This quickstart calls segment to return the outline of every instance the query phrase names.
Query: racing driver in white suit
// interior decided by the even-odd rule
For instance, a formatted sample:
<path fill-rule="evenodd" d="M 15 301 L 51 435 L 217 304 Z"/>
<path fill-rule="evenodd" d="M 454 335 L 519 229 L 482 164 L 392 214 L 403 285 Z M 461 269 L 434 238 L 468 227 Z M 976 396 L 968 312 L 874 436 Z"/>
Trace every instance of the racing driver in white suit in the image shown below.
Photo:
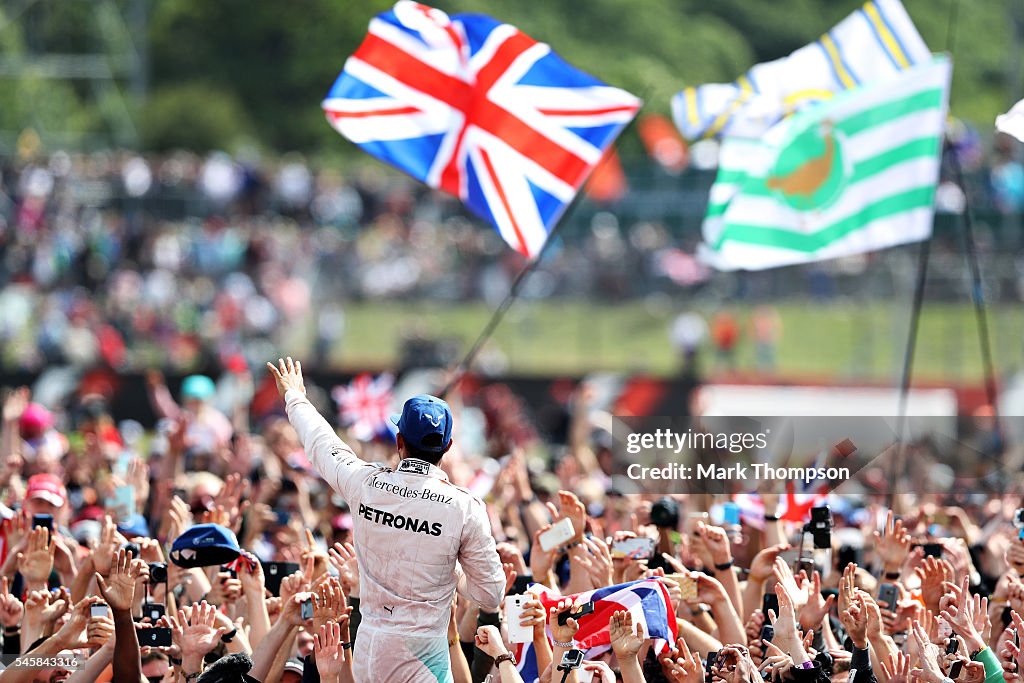
<path fill-rule="evenodd" d="M 360 575 L 361 621 L 354 653 L 354 672 L 357 683 L 448 683 L 452 681 L 447 630 L 454 591 L 479 604 L 483 610 L 496 612 L 503 597 L 505 579 L 483 502 L 451 483 L 437 464 L 452 444 L 452 414 L 446 402 L 423 394 L 406 400 L 401 416 L 391 417 L 398 427 L 397 446 L 401 460 L 397 470 L 361 461 L 306 398 L 300 363 L 289 359 L 267 364 L 286 403 L 286 411 L 315 469 L 349 504 L 353 519 L 353 537 Z"/>

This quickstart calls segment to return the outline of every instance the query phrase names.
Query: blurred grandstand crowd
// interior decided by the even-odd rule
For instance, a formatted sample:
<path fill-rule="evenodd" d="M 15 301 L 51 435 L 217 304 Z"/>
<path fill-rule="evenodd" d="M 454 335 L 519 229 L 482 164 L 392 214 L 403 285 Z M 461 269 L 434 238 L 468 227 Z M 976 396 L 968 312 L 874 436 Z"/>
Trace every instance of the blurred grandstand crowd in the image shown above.
<path fill-rule="evenodd" d="M 348 174 L 327 166 L 319 170 L 298 154 L 269 161 L 250 155 L 173 153 L 146 157 L 130 153 L 58 154 L 0 162 L 0 367 L 32 371 L 56 362 L 88 367 L 100 361 L 116 369 L 139 369 L 162 363 L 170 369 L 195 367 L 198 354 L 221 361 L 244 350 L 252 362 L 273 354 L 282 330 L 302 326 L 321 358 L 344 335 L 344 302 L 369 299 L 500 300 L 522 262 L 491 230 L 465 215 L 457 202 L 375 169 Z M 711 273 L 693 259 L 704 198 L 714 170 L 693 168 L 677 179 L 650 166 L 653 182 L 638 183 L 608 208 L 585 200 L 563 231 L 565 250 L 556 244 L 525 292 L 526 297 L 577 297 L 610 302 L 709 284 L 708 297 L 754 300 L 786 296 L 835 296 L 874 273 L 873 296 L 886 296 L 890 271 L 907 262 L 897 252 L 744 276 Z M 986 167 L 977 138 L 963 132 L 955 149 L 968 174 L 972 205 L 991 219 L 978 234 L 983 254 L 1017 244 L 1018 215 L 1024 206 L 1024 170 L 1008 140 L 998 140 L 991 165 Z M 996 297 L 1021 298 L 1024 268 L 1015 260 L 989 268 Z M 939 214 L 963 207 L 963 193 L 948 181 L 938 191 Z M 958 250 L 955 234 L 945 237 L 940 229 L 933 257 L 940 262 Z M 949 296 L 958 296 L 958 281 L 951 281 Z M 931 286 L 941 297 L 943 282 Z"/>

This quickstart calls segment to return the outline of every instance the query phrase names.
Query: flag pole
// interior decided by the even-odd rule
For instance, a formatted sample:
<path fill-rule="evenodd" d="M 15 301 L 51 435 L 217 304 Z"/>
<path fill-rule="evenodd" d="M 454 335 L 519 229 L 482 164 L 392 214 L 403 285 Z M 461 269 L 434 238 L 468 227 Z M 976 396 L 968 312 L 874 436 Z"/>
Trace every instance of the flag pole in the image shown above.
<path fill-rule="evenodd" d="M 452 376 L 440 393 L 441 398 L 446 398 L 448 393 L 459 384 L 478 353 L 500 323 L 510 307 L 518 297 L 523 284 L 531 273 L 534 272 L 548 251 L 565 221 L 560 219 L 548 235 L 538 254 L 520 270 L 513 281 L 506 296 L 492 313 L 488 322 L 459 362 L 452 370 Z"/>
<path fill-rule="evenodd" d="M 887 497 L 890 509 L 894 509 L 896 492 L 905 454 L 904 433 L 907 419 L 908 405 L 920 318 L 923 305 L 934 225 L 933 216 L 933 230 L 921 243 L 918 254 L 917 272 L 907 342 L 905 347 L 897 412 L 896 429 L 897 448 L 891 462 L 889 492 Z M 960 0 L 951 0 L 946 33 L 946 52 L 952 54 L 956 38 Z M 963 187 L 959 163 L 954 152 L 951 156 L 955 165 L 954 170 L 958 184 Z M 984 335 L 987 344 L 987 326 Z"/>
<path fill-rule="evenodd" d="M 891 461 L 890 476 L 890 487 L 888 497 L 889 508 L 894 509 L 897 484 L 901 473 L 905 450 L 904 434 L 907 417 L 909 393 L 912 381 L 912 374 L 921 313 L 923 306 L 930 256 L 932 233 L 920 243 L 918 254 L 917 270 L 911 315 L 904 355 L 898 404 L 896 426 L 897 447 Z"/>
<path fill-rule="evenodd" d="M 957 183 L 964 195 L 964 204 L 962 214 L 962 236 L 966 258 L 971 278 L 971 297 L 975 316 L 984 376 L 986 399 L 993 412 L 997 430 L 999 414 L 998 407 L 997 384 L 988 325 L 983 283 L 981 278 L 980 267 L 974 235 L 973 213 L 963 177 L 962 165 L 954 153 L 952 159 L 953 170 Z"/>

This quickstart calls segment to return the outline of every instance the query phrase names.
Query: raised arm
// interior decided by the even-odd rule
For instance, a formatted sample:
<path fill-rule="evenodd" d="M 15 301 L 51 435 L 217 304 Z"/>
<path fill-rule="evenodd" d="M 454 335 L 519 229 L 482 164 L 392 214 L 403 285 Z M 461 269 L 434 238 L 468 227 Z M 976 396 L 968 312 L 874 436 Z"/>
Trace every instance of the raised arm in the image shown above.
<path fill-rule="evenodd" d="M 280 359 L 277 366 L 268 362 L 267 366 L 274 377 L 279 393 L 285 402 L 288 419 L 297 432 L 307 456 L 320 476 L 335 490 L 341 494 L 351 505 L 357 491 L 357 484 L 363 479 L 359 475 L 368 476 L 373 470 L 373 466 L 358 458 L 350 447 L 340 439 L 329 423 L 317 411 L 306 397 L 301 364 L 290 358 Z"/>

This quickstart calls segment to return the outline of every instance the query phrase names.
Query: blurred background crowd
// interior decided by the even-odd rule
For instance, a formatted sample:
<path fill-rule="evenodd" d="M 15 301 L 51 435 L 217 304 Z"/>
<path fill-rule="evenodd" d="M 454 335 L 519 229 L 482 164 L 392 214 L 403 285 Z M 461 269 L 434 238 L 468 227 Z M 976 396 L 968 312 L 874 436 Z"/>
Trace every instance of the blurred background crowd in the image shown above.
<path fill-rule="evenodd" d="M 145 155 L 126 153 L 58 154 L 3 158 L 0 169 L 0 368 L 31 371 L 61 363 L 85 368 L 99 363 L 124 372 L 158 366 L 183 371 L 242 355 L 252 364 L 283 346 L 314 355 L 323 367 L 349 366 L 347 312 L 351 306 L 397 303 L 439 308 L 479 302 L 495 306 L 524 262 L 505 248 L 496 234 L 468 218 L 455 201 L 373 168 L 350 172 L 312 163 L 296 154 L 271 159 L 226 153 Z M 720 329 L 714 317 L 727 306 L 762 306 L 750 321 L 750 337 L 771 347 L 783 333 L 771 306 L 781 301 L 812 300 L 823 306 L 849 300 L 881 302 L 904 295 L 910 251 L 903 250 L 763 273 L 714 274 L 692 257 L 712 170 L 691 169 L 676 177 L 649 163 L 640 170 L 650 177 L 605 203 L 585 198 L 523 293 L 526 300 L 645 306 L 664 329 L 672 327 L 672 317 L 691 309 L 689 324 L 680 322 L 658 343 L 683 350 L 689 344 L 731 345 L 729 329 Z M 1024 204 L 1024 171 L 1008 138 L 998 140 L 993 154 L 985 155 L 976 135 L 963 134 L 964 143 L 954 151 L 970 169 L 972 201 L 981 220 L 979 239 L 991 301 L 1010 304 L 1024 297 L 1024 264 L 1013 255 L 1020 237 L 1020 210 Z M 964 301 L 966 282 L 957 254 L 956 215 L 939 216 L 933 258 L 949 268 L 935 268 L 929 289 L 930 301 Z M 945 199 L 955 207 L 963 194 L 951 182 Z M 756 365 L 771 367 L 759 350 Z"/>

